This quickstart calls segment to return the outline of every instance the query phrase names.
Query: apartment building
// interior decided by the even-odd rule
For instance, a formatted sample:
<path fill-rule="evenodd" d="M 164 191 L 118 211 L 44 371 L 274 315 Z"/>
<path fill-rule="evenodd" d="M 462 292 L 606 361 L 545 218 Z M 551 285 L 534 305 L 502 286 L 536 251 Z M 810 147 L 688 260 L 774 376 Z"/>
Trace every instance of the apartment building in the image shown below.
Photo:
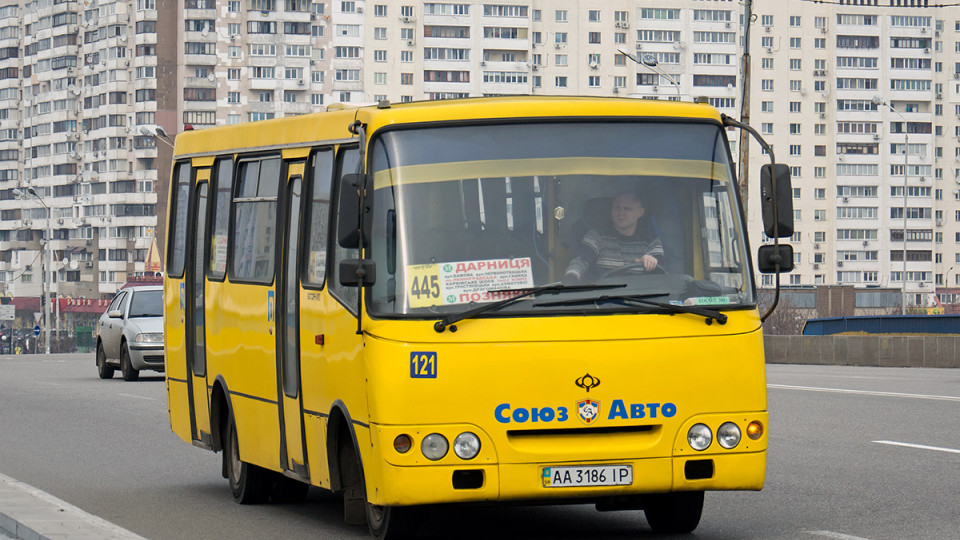
<path fill-rule="evenodd" d="M 0 277 L 7 296 L 38 296 L 41 288 L 40 255 L 49 226 L 55 255 L 53 290 L 64 296 L 109 296 L 131 278 L 149 274 L 145 257 L 155 235 L 162 235 L 170 147 L 147 128 L 160 125 L 166 133 L 322 111 L 329 103 L 420 100 L 516 94 L 616 96 L 641 99 L 705 99 L 728 115 L 739 116 L 743 90 L 739 63 L 745 39 L 742 4 L 728 0 L 566 0 L 498 2 L 443 2 L 332 0 L 33 0 L 0 7 Z M 907 7 L 903 0 L 873 0 L 828 4 L 789 0 L 754 3 L 755 19 L 751 27 L 751 121 L 773 145 L 779 161 L 790 164 L 794 177 L 796 271 L 783 279 L 791 286 L 852 285 L 877 294 L 869 302 L 898 306 L 905 281 L 909 305 L 928 305 L 937 290 L 949 302 L 960 295 L 960 247 L 960 14 L 948 8 Z M 750 143 L 750 194 L 756 197 L 760 166 L 768 159 L 757 144 Z M 762 242 L 758 204 L 749 204 L 748 219 L 755 245 Z M 730 131 L 731 149 L 737 153 L 740 134 Z M 16 197 L 32 186 L 40 197 Z"/>

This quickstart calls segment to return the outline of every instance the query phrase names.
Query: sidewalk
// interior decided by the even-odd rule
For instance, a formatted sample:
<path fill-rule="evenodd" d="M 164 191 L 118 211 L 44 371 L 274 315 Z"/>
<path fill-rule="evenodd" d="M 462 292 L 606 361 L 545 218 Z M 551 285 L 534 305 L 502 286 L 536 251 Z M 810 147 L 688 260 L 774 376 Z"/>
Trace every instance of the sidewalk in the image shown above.
<path fill-rule="evenodd" d="M 29 540 L 86 540 L 101 539 L 124 540 L 146 540 L 139 536 L 56 498 L 49 494 L 0 473 L 0 540 L 11 538 Z"/>

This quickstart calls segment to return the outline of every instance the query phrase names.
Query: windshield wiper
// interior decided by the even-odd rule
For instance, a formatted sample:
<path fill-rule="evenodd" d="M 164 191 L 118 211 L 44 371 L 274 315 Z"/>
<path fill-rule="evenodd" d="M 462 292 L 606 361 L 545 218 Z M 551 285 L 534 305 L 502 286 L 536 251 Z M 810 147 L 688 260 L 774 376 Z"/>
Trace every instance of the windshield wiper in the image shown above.
<path fill-rule="evenodd" d="M 673 312 L 695 314 L 705 317 L 707 325 L 712 324 L 714 318 L 721 326 L 727 322 L 727 316 L 717 311 L 699 307 L 674 304 L 654 301 L 647 299 L 653 297 L 664 296 L 664 293 L 652 293 L 649 294 L 610 296 L 605 295 L 595 298 L 569 300 L 534 304 L 534 307 L 548 307 L 593 304 L 603 302 L 631 302 L 663 309 Z"/>
<path fill-rule="evenodd" d="M 626 287 L 626 284 L 565 285 L 559 282 L 529 289 L 507 289 L 486 291 L 490 293 L 501 293 L 520 292 L 516 296 L 480 306 L 460 313 L 446 316 L 442 318 L 434 324 L 435 331 L 441 333 L 448 327 L 460 321 L 474 317 L 485 312 L 498 309 L 511 304 L 523 298 L 544 293 L 556 293 L 570 291 L 600 290 Z"/>

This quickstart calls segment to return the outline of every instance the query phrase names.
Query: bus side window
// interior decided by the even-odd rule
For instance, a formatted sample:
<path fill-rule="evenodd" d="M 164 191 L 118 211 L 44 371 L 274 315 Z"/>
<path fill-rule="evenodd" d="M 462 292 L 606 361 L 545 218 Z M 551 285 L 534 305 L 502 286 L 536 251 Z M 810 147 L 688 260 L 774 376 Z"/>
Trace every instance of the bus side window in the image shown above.
<path fill-rule="evenodd" d="M 330 196 L 331 186 L 334 170 L 334 153 L 331 148 L 323 148 L 315 152 L 311 157 L 310 196 L 311 197 L 308 212 L 308 245 L 302 260 L 305 267 L 301 273 L 304 286 L 322 288 L 325 279 L 330 219 Z"/>
<path fill-rule="evenodd" d="M 212 229 L 210 239 L 209 259 L 207 266 L 208 277 L 217 280 L 223 279 L 227 266 L 227 255 L 229 240 L 228 234 L 230 213 L 231 195 L 234 166 L 232 157 L 217 158 L 214 168 L 212 183 L 213 183 L 214 197 L 211 220 Z"/>
<path fill-rule="evenodd" d="M 170 277 L 178 278 L 183 276 L 184 271 L 187 235 L 186 229 L 189 205 L 189 194 L 192 177 L 192 168 L 189 162 L 181 162 L 175 165 L 174 180 L 173 206 L 174 212 L 169 225 L 168 237 L 170 238 L 168 266 L 167 272 Z"/>
<path fill-rule="evenodd" d="M 333 256 L 329 271 L 328 288 L 333 295 L 339 299 L 351 311 L 356 310 L 356 287 L 340 286 L 338 273 L 338 263 L 345 259 L 355 259 L 360 258 L 360 250 L 340 247 L 336 240 L 339 236 L 339 230 L 332 235 Z M 340 149 L 337 156 L 336 180 L 338 189 L 342 189 L 342 180 L 344 175 L 358 173 L 359 151 L 355 146 L 354 148 Z M 336 227 L 338 220 L 334 219 L 331 226 Z M 339 208 L 334 211 L 339 213 Z"/>
<path fill-rule="evenodd" d="M 234 212 L 233 237 L 229 240 L 235 247 L 230 268 L 231 280 L 268 284 L 273 280 L 276 242 L 277 201 L 281 167 L 279 157 L 264 157 L 266 158 L 241 161 L 239 165 L 239 175 L 233 198 Z"/>

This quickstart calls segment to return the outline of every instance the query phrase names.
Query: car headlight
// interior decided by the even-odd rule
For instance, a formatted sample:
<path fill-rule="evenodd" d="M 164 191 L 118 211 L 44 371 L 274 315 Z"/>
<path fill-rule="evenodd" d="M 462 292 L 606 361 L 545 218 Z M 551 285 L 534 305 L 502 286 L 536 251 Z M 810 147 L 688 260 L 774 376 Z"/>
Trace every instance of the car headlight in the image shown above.
<path fill-rule="evenodd" d="M 695 450 L 702 451 L 708 448 L 712 441 L 712 433 L 709 427 L 703 424 L 696 424 L 689 429 L 687 437 L 689 445 Z"/>
<path fill-rule="evenodd" d="M 134 341 L 138 343 L 163 343 L 163 333 L 138 333 L 135 338 Z"/>
<path fill-rule="evenodd" d="M 741 430 L 734 422 L 726 422 L 719 427 L 717 434 L 718 443 L 725 449 L 733 449 L 738 445 L 741 439 Z"/>
<path fill-rule="evenodd" d="M 429 459 L 435 461 L 444 457 L 447 453 L 449 448 L 449 444 L 446 438 L 436 432 L 425 437 L 421 444 L 421 450 L 424 456 Z"/>
<path fill-rule="evenodd" d="M 468 432 L 464 432 L 457 436 L 454 442 L 454 451 L 456 455 L 462 459 L 467 460 L 473 459 L 479 453 L 480 447 L 480 440 L 474 433 Z"/>

